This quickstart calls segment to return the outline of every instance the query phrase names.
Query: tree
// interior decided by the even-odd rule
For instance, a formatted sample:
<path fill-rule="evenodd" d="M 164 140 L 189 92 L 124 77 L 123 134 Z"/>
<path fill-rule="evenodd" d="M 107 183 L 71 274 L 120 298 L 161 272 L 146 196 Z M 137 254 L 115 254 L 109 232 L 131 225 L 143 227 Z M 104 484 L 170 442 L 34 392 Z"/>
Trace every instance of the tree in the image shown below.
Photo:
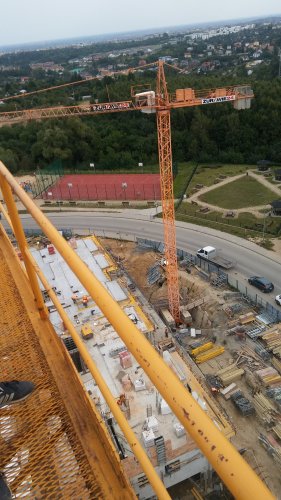
<path fill-rule="evenodd" d="M 18 162 L 18 158 L 16 154 L 12 151 L 9 149 L 5 149 L 1 147 L 0 148 L 0 158 L 1 160 L 10 171 L 11 173 L 15 173 L 17 170 Z"/>

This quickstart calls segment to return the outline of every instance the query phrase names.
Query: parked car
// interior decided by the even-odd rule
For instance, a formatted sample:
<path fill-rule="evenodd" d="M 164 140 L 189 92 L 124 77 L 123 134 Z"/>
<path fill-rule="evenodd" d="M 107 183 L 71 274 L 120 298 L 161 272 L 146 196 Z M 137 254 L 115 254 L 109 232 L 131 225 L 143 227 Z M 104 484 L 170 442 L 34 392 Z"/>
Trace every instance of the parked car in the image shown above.
<path fill-rule="evenodd" d="M 265 293 L 268 293 L 274 290 L 274 285 L 270 281 L 263 277 L 261 277 L 253 276 L 248 279 L 249 284 L 250 284 L 256 287 Z"/>
<path fill-rule="evenodd" d="M 281 294 L 277 295 L 275 298 L 275 302 L 279 305 L 281 306 Z"/>

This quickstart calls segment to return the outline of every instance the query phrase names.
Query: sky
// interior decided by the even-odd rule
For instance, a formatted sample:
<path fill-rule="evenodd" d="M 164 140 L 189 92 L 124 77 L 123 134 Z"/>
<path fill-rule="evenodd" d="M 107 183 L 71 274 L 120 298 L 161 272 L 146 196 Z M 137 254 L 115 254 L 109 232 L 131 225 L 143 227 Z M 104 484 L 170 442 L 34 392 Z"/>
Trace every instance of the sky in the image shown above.
<path fill-rule="evenodd" d="M 219 0 L 153 0 L 142 0 L 138 1 L 130 0 L 80 0 L 76 2 L 72 0 L 0 0 L 0 46 L 40 41 L 57 40 L 67 38 L 79 37 L 163 27 L 214 21 L 281 14 L 281 5 L 280 0 L 236 0 L 231 2 Z"/>

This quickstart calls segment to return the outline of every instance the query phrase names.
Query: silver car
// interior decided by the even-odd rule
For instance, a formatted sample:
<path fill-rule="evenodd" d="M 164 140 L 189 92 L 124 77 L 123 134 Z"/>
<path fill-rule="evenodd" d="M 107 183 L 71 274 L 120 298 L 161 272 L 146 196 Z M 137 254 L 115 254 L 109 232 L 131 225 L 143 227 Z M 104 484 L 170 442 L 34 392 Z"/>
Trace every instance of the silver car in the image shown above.
<path fill-rule="evenodd" d="M 277 295 L 275 298 L 275 302 L 279 305 L 281 306 L 281 294 Z"/>

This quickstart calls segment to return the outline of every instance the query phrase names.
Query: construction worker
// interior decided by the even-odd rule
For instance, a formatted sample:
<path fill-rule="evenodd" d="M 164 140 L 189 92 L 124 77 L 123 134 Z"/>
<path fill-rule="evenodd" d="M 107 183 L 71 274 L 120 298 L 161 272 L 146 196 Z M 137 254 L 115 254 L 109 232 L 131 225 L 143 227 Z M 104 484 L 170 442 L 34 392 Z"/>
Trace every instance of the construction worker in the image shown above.
<path fill-rule="evenodd" d="M 82 299 L 82 303 L 84 307 L 87 307 L 88 303 L 88 296 L 84 295 Z"/>
<path fill-rule="evenodd" d="M 26 381 L 9 381 L 5 382 L 0 382 L 0 408 L 23 401 L 33 392 L 35 386 L 32 382 Z M 0 500 L 9 500 L 13 498 L 12 493 L 8 485 L 2 472 L 0 470 Z"/>
<path fill-rule="evenodd" d="M 71 297 L 72 300 L 74 304 L 76 304 L 78 297 L 76 294 L 73 294 Z"/>

